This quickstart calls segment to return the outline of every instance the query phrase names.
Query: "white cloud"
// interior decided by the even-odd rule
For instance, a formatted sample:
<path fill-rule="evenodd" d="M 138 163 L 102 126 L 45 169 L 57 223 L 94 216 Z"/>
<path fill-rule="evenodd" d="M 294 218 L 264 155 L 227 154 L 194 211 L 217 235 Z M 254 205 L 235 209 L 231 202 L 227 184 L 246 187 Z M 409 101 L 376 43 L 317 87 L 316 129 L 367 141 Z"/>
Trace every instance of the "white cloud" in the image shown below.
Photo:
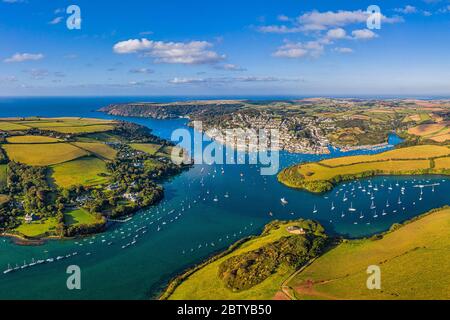
<path fill-rule="evenodd" d="M 319 57 L 323 53 L 324 49 L 324 45 L 319 41 L 310 41 L 305 43 L 299 42 L 295 43 L 289 42 L 286 43 L 282 46 L 277 49 L 272 55 L 276 57 L 287 58 L 301 58 L 309 56 L 310 57 Z"/>
<path fill-rule="evenodd" d="M 267 26 L 262 26 L 258 28 L 258 32 L 259 31 L 263 33 L 277 33 L 281 34 L 294 33 L 302 32 L 303 30 L 302 28 L 298 27 L 289 27 L 285 25 L 279 25 L 281 26 L 275 25 L 271 25 Z"/>
<path fill-rule="evenodd" d="M 282 14 L 280 15 L 278 15 L 277 20 L 285 22 L 290 20 L 291 19 L 287 16 Z"/>
<path fill-rule="evenodd" d="M 220 65 L 216 66 L 216 69 L 219 69 L 231 71 L 246 71 L 246 69 L 234 64 L 222 64 L 224 65 Z"/>
<path fill-rule="evenodd" d="M 365 40 L 369 39 L 372 39 L 378 37 L 378 35 L 372 31 L 368 29 L 359 29 L 361 30 L 356 30 L 352 31 L 353 40 L 354 39 L 358 40 L 361 39 Z"/>
<path fill-rule="evenodd" d="M 281 78 L 269 76 L 246 76 L 242 77 L 229 77 L 207 78 L 182 78 L 176 77 L 168 81 L 170 84 L 183 85 L 188 84 L 186 85 L 193 84 L 207 84 L 205 85 L 214 84 L 218 85 L 239 82 L 247 83 L 250 82 L 274 82 L 295 81 L 299 81 L 302 79 L 296 78 Z"/>
<path fill-rule="evenodd" d="M 49 24 L 54 25 L 59 24 L 63 19 L 63 17 L 59 16 L 60 17 L 55 17 L 53 20 L 49 21 Z"/>
<path fill-rule="evenodd" d="M 330 39 L 343 39 L 347 38 L 347 34 L 345 30 L 341 28 L 334 28 L 336 29 L 332 29 L 328 30 L 327 34 L 327 38 Z"/>
<path fill-rule="evenodd" d="M 409 5 L 406 5 L 406 6 L 402 8 L 397 8 L 393 10 L 395 11 L 404 14 L 410 14 L 415 13 L 417 12 L 417 8 L 413 6 Z"/>
<path fill-rule="evenodd" d="M 144 39 L 132 39 L 116 43 L 113 48 L 114 52 L 120 54 L 141 53 L 154 59 L 156 63 L 185 64 L 210 64 L 219 62 L 225 59 L 225 55 L 220 55 L 214 51 L 208 49 L 214 45 L 206 41 L 176 42 L 172 42 L 154 41 L 143 38 Z"/>
<path fill-rule="evenodd" d="M 363 10 L 349 11 L 344 10 L 321 12 L 315 10 L 303 14 L 297 17 L 291 26 L 283 25 L 274 25 L 262 26 L 258 28 L 259 31 L 265 33 L 278 33 L 282 34 L 291 33 L 296 33 L 316 31 L 324 31 L 335 28 L 343 27 L 354 24 L 365 24 L 370 14 Z M 403 18 L 398 16 L 388 17 L 381 15 L 382 23 L 393 23 L 402 22 Z"/>
<path fill-rule="evenodd" d="M 147 68 L 135 68 L 137 69 L 132 69 L 131 68 L 130 73 L 141 74 L 149 74 L 154 73 L 154 70 Z"/>
<path fill-rule="evenodd" d="M 9 63 L 19 62 L 30 61 L 35 61 L 40 60 L 44 58 L 44 55 L 40 53 L 39 54 L 23 53 L 17 53 L 15 54 L 9 58 L 5 59 L 4 62 Z"/>
<path fill-rule="evenodd" d="M 345 47 L 338 47 L 333 50 L 340 53 L 353 53 L 353 49 Z"/>

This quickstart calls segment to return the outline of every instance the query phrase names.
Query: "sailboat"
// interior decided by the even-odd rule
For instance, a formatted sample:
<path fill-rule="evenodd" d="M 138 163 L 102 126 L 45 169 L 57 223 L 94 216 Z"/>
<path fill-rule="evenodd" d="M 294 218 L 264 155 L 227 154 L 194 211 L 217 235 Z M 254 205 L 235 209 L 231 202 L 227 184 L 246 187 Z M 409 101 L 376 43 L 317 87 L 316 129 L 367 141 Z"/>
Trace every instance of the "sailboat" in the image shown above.
<path fill-rule="evenodd" d="M 11 264 L 8 264 L 8 268 L 2 272 L 4 273 L 2 274 L 6 274 L 12 272 L 13 270 L 10 265 Z"/>
<path fill-rule="evenodd" d="M 314 214 L 318 212 L 317 207 L 316 209 L 316 205 L 314 205 L 313 214 L 314 212 Z"/>
<path fill-rule="evenodd" d="M 373 218 L 378 218 L 378 215 L 376 211 L 375 212 Z"/>
<path fill-rule="evenodd" d="M 401 204 L 402 204 L 401 198 L 399 196 L 398 201 L 399 206 Z"/>
<path fill-rule="evenodd" d="M 372 201 L 370 208 L 371 209 L 375 209 L 376 207 L 374 203 L 374 201 Z"/>
<path fill-rule="evenodd" d="M 386 213 L 384 209 L 382 215 L 384 216 L 388 214 Z"/>
<path fill-rule="evenodd" d="M 335 210 L 334 202 L 332 202 L 331 209 L 332 211 Z"/>
<path fill-rule="evenodd" d="M 356 210 L 357 209 L 353 208 L 353 204 L 351 202 L 351 205 L 349 209 L 347 209 L 351 212 L 355 212 Z"/>
<path fill-rule="evenodd" d="M 343 202 L 346 202 L 348 199 L 346 195 L 346 193 L 345 193 L 343 198 Z"/>
<path fill-rule="evenodd" d="M 281 198 L 281 200 L 280 200 L 282 205 L 287 205 L 288 203 L 288 202 L 285 198 Z"/>
<path fill-rule="evenodd" d="M 386 207 L 390 207 L 389 201 L 387 199 L 386 203 Z"/>

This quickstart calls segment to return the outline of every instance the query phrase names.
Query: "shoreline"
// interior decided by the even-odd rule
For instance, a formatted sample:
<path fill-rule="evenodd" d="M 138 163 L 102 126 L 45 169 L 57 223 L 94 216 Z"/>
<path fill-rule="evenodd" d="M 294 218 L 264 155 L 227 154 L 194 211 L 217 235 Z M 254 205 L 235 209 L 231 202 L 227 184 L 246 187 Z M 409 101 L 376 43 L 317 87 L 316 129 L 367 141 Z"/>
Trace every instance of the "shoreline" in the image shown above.
<path fill-rule="evenodd" d="M 170 296 L 174 293 L 179 286 L 193 274 L 203 268 L 228 254 L 230 254 L 243 244 L 251 240 L 264 235 L 263 231 L 261 234 L 249 236 L 242 239 L 238 240 L 226 249 L 205 259 L 200 263 L 187 268 L 169 281 L 162 292 L 158 297 L 157 300 L 169 300 Z M 329 238 L 333 241 L 364 240 L 382 237 L 395 231 L 407 225 L 423 218 L 436 212 L 450 208 L 450 205 L 446 205 L 441 207 L 435 208 L 411 218 L 398 223 L 393 223 L 387 230 L 368 236 L 348 239 L 341 237 L 337 237 Z M 306 267 L 306 265 L 295 271 L 294 274 Z M 290 220 L 280 221 L 288 223 Z M 269 223 L 265 225 L 264 230 L 267 225 L 271 223 L 270 221 Z M 308 265 L 313 261 L 309 261 L 307 265 Z"/>

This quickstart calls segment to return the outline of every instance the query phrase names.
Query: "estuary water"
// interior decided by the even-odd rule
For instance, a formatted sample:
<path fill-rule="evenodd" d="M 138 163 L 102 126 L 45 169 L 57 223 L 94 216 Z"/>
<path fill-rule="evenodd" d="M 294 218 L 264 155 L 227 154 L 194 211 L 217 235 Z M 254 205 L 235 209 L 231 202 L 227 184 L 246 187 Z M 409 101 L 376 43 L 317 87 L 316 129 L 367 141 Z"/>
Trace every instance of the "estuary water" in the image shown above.
<path fill-rule="evenodd" d="M 259 165 L 198 165 L 164 183 L 165 199 L 158 205 L 141 211 L 127 222 L 114 224 L 105 233 L 77 240 L 49 241 L 41 246 L 19 246 L 4 238 L 0 238 L 0 299 L 147 299 L 157 297 L 161 290 L 174 275 L 215 253 L 222 250 L 243 237 L 259 233 L 265 224 L 274 219 L 288 219 L 309 218 L 318 220 L 325 226 L 328 232 L 347 237 L 362 237 L 387 230 L 394 223 L 406 220 L 434 208 L 449 204 L 450 183 L 446 177 L 438 176 L 403 177 L 380 177 L 343 183 L 330 192 L 321 195 L 290 189 L 278 183 L 276 176 L 261 176 Z M 124 98 L 0 98 L 0 117 L 25 116 L 73 116 L 107 118 L 115 118 L 93 111 L 110 103 L 142 101 L 173 101 L 181 98 Z M 139 118 L 122 118 L 150 127 L 157 136 L 169 139 L 173 130 L 186 127 L 186 119 L 168 120 L 158 120 Z M 391 146 L 377 151 L 362 150 L 344 154 L 337 150 L 326 156 L 280 153 L 281 168 L 297 163 L 353 154 L 367 154 L 388 150 Z M 69 265 L 79 265 L 82 273 L 82 289 L 70 291 L 66 285 L 67 275 L 66 270 Z M 20 268 L 15 272 L 2 274 L 9 264 Z M 19 267 L 44 259 L 45 263 L 21 268 Z M 394 134 L 390 139 L 390 144 L 394 145 L 400 141 Z"/>

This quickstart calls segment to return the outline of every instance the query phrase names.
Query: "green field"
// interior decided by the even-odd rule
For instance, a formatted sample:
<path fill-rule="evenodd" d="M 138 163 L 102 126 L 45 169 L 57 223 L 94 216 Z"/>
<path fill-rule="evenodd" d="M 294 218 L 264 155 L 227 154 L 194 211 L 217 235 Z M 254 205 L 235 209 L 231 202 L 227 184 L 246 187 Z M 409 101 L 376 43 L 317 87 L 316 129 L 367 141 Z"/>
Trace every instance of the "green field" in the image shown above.
<path fill-rule="evenodd" d="M 5 187 L 7 183 L 7 165 L 0 165 L 0 187 Z"/>
<path fill-rule="evenodd" d="M 153 155 L 157 153 L 161 148 L 161 145 L 157 144 L 147 143 L 143 144 L 133 143 L 135 144 L 130 144 L 130 145 L 133 149 L 147 153 L 151 155 Z"/>
<path fill-rule="evenodd" d="M 280 266 L 276 272 L 260 283 L 247 290 L 236 292 L 231 291 L 218 276 L 219 266 L 225 261 L 232 257 L 255 250 L 272 243 L 284 237 L 288 237 L 293 236 L 285 229 L 289 226 L 299 224 L 296 222 L 281 222 L 279 228 L 270 230 L 268 234 L 260 236 L 245 242 L 236 249 L 217 260 L 204 266 L 195 272 L 182 282 L 168 298 L 172 300 L 234 300 L 251 300 L 264 299 L 262 300 L 272 299 L 279 290 L 282 283 L 294 270 L 286 266 Z"/>
<path fill-rule="evenodd" d="M 1 120 L 3 121 L 0 121 L 0 131 L 12 131 L 27 130 L 31 128 L 22 125 L 5 121 Z"/>
<path fill-rule="evenodd" d="M 294 290 L 296 298 L 301 299 L 450 299 L 450 279 L 448 275 L 450 268 L 450 209 L 446 208 L 425 216 L 404 226 L 397 230 L 387 234 L 380 240 L 357 240 L 345 241 L 316 260 L 291 280 L 287 285 Z M 378 265 L 381 269 L 381 290 L 368 290 L 366 285 L 367 275 L 366 271 L 369 265 Z"/>
<path fill-rule="evenodd" d="M 65 162 L 88 155 L 88 152 L 85 151 L 67 143 L 52 143 L 50 144 L 5 144 L 1 146 L 6 152 L 10 160 L 21 163 L 34 166 L 47 166 Z"/>
<path fill-rule="evenodd" d="M 74 145 L 82 149 L 92 153 L 100 158 L 108 160 L 112 160 L 116 158 L 117 152 L 116 150 L 103 143 L 99 142 L 75 142 Z"/>
<path fill-rule="evenodd" d="M 356 156 L 329 159 L 314 163 L 309 163 L 301 164 L 287 168 L 279 173 L 278 178 L 280 182 L 290 187 L 305 189 L 312 192 L 324 192 L 332 189 L 335 184 L 341 181 L 349 180 L 376 175 L 399 175 L 422 174 L 450 174 L 450 167 L 447 159 L 450 159 L 450 149 L 446 146 L 424 145 L 398 149 L 374 155 Z"/>
<path fill-rule="evenodd" d="M 10 200 L 10 197 L 8 195 L 0 194 L 0 206 L 6 203 Z"/>
<path fill-rule="evenodd" d="M 52 235 L 57 227 L 57 218 L 49 218 L 42 221 L 35 221 L 30 224 L 23 223 L 19 227 L 14 230 L 24 236 L 33 238 L 37 238 Z"/>
<path fill-rule="evenodd" d="M 107 168 L 105 162 L 95 157 L 86 157 L 55 165 L 51 167 L 51 177 L 56 185 L 62 188 L 68 188 L 72 186 L 82 185 L 85 186 L 95 186 L 107 183 L 109 181 Z"/>
<path fill-rule="evenodd" d="M 24 144 L 43 143 L 54 143 L 59 141 L 58 139 L 50 137 L 42 136 L 37 136 L 26 135 L 22 136 L 15 136 L 9 137 L 6 139 L 8 143 L 17 144 Z"/>
<path fill-rule="evenodd" d="M 103 132 L 110 131 L 114 129 L 114 125 L 87 125 L 83 126 L 77 126 L 45 127 L 41 127 L 40 129 L 42 130 L 53 131 L 65 134 L 79 134 L 86 133 Z"/>
<path fill-rule="evenodd" d="M 100 220 L 95 216 L 83 209 L 75 209 L 64 214 L 64 223 L 67 225 L 89 225 L 94 224 L 99 222 Z"/>
<path fill-rule="evenodd" d="M 7 119 L 3 118 L 0 122 L 0 130 L 7 131 L 28 130 L 33 128 L 57 132 L 65 134 L 91 133 L 100 132 L 104 132 L 113 130 L 115 121 L 111 120 L 107 120 L 84 118 L 29 118 L 21 119 L 15 118 Z"/>

